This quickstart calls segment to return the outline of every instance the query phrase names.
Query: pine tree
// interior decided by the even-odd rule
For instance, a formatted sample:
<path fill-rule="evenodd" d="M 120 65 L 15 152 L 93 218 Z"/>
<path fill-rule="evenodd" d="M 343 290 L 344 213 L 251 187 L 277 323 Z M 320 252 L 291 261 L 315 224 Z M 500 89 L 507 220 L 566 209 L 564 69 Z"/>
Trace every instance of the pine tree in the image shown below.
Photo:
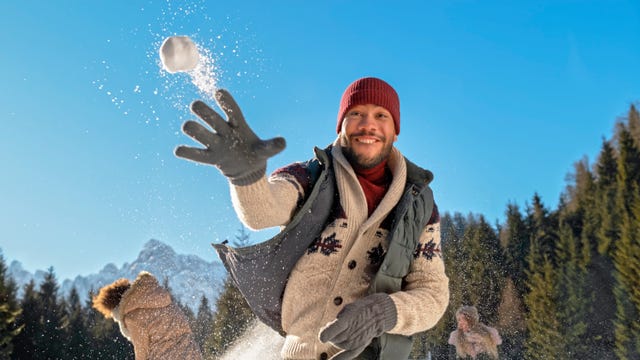
<path fill-rule="evenodd" d="M 634 202 L 630 213 L 623 216 L 621 236 L 614 252 L 615 276 L 616 281 L 614 291 L 616 302 L 616 316 L 614 321 L 615 333 L 616 353 L 619 358 L 640 358 L 640 227 L 640 192 L 637 186 L 632 197 Z"/>
<path fill-rule="evenodd" d="M 526 328 L 524 298 L 520 296 L 511 277 L 507 277 L 505 283 L 502 293 L 500 304 L 497 309 L 498 313 L 498 326 L 503 342 L 499 349 L 500 354 L 500 358 L 513 359 L 522 359 L 523 357 Z"/>
<path fill-rule="evenodd" d="M 629 129 L 631 136 L 634 141 L 636 147 L 640 149 L 640 114 L 636 108 L 636 106 L 632 104 L 629 110 L 627 120 Z"/>
<path fill-rule="evenodd" d="M 596 234 L 598 242 L 598 254 L 608 256 L 610 255 L 610 245 L 617 240 L 618 236 L 619 222 L 619 218 L 616 206 L 617 179 L 618 167 L 616 159 L 615 150 L 610 141 L 603 141 L 602 147 L 596 167 L 596 202 L 595 207 L 597 211 L 596 221 L 601 224 L 597 229 Z"/>
<path fill-rule="evenodd" d="M 36 290 L 35 282 L 32 280 L 24 286 L 24 291 L 20 305 L 22 311 L 17 318 L 16 322 L 18 326 L 23 330 L 13 338 L 13 352 L 11 358 L 16 360 L 25 359 L 36 359 L 36 340 L 42 332 L 42 324 L 41 320 L 42 306 Z"/>
<path fill-rule="evenodd" d="M 640 297 L 638 293 L 640 273 L 640 152 L 626 126 L 620 122 L 618 126 L 617 138 L 619 147 L 616 207 L 621 217 L 621 223 L 618 241 L 613 244 L 613 262 L 616 270 L 615 275 L 614 295 L 616 302 L 616 316 L 614 321 L 616 353 L 619 358 L 640 358 Z"/>
<path fill-rule="evenodd" d="M 8 277 L 4 256 L 0 250 L 0 360 L 5 360 L 9 359 L 13 351 L 13 340 L 23 328 L 16 326 L 17 319 L 21 312 L 16 297 L 16 285 L 12 278 Z"/>
<path fill-rule="evenodd" d="M 227 276 L 224 282 L 223 289 L 219 297 L 216 302 L 216 313 L 211 324 L 209 336 L 207 338 L 203 347 L 204 356 L 208 358 L 215 358 L 223 354 L 229 346 L 243 334 L 255 317 L 243 296 L 234 284 L 230 276 Z M 239 231 L 232 243 L 233 247 L 243 247 L 249 245 L 249 234 L 243 226 Z"/>
<path fill-rule="evenodd" d="M 526 260 L 529 249 L 530 234 L 525 222 L 522 214 L 516 204 L 508 204 L 506 212 L 506 224 L 502 228 L 500 235 L 501 248 L 503 249 L 504 263 L 505 272 L 510 278 L 518 292 L 519 297 L 522 299 L 526 290 L 525 277 L 525 273 L 527 266 Z"/>
<path fill-rule="evenodd" d="M 552 263 L 535 240 L 531 244 L 529 256 L 528 284 L 529 290 L 525 298 L 525 303 L 528 309 L 526 321 L 527 331 L 527 337 L 525 343 L 525 359 L 538 360 L 570 359 L 565 352 L 561 328 L 558 317 L 556 287 L 557 281 Z"/>
<path fill-rule="evenodd" d="M 556 273 L 558 278 L 557 287 L 558 300 L 557 305 L 558 317 L 564 337 L 565 351 L 570 358 L 587 358 L 590 353 L 585 336 L 587 328 L 586 320 L 589 315 L 588 310 L 592 300 L 586 295 L 587 261 L 580 250 L 580 244 L 574 233 L 573 229 L 565 222 L 561 222 L 559 239 L 556 249 L 556 255 L 558 266 Z"/>
<path fill-rule="evenodd" d="M 544 258 L 545 255 L 554 264 L 555 252 L 555 245 L 557 238 L 556 229 L 558 224 L 554 221 L 554 217 L 544 205 L 540 196 L 536 193 L 533 198 L 533 203 L 528 210 L 527 218 L 526 221 L 528 225 L 531 238 L 530 242 L 537 242 L 536 248 Z"/>
<path fill-rule="evenodd" d="M 500 302 L 501 292 L 504 285 L 503 261 L 498 239 L 496 234 L 481 214 L 478 219 L 474 219 L 472 225 L 468 226 L 465 235 L 465 251 L 468 257 L 465 263 L 461 263 L 457 266 L 466 268 L 466 287 L 461 290 L 465 292 L 462 298 L 466 300 L 465 305 L 475 305 L 484 321 L 489 324 L 495 324 L 498 318 L 497 309 Z"/>
<path fill-rule="evenodd" d="M 91 291 L 85 304 L 85 317 L 87 320 L 87 329 L 90 336 L 91 345 L 87 350 L 86 359 L 97 360 L 133 360 L 135 356 L 133 346 L 121 333 L 117 324 L 113 319 L 107 319 L 100 313 L 96 310 L 92 308 L 91 300 L 95 294 Z"/>
<path fill-rule="evenodd" d="M 575 173 L 567 178 L 574 183 L 569 184 L 558 211 L 561 217 L 560 236 L 557 254 L 559 267 L 558 271 L 561 277 L 560 290 L 564 299 L 560 310 L 565 319 L 562 324 L 572 324 L 567 329 L 568 348 L 573 351 L 572 356 L 584 358 L 613 358 L 613 333 L 612 320 L 615 309 L 612 293 L 613 278 L 611 261 L 606 254 L 602 254 L 600 248 L 601 244 L 598 233 L 602 235 L 609 232 L 603 230 L 603 215 L 614 218 L 601 209 L 607 207 L 598 199 L 605 199 L 603 187 L 599 182 L 615 184 L 615 178 L 607 171 L 616 171 L 617 167 L 614 162 L 613 149 L 605 141 L 599 163 L 594 167 L 596 174 L 591 172 L 586 158 L 574 165 Z M 607 248 L 610 241 L 606 240 Z"/>
<path fill-rule="evenodd" d="M 588 203 L 588 197 L 584 204 L 584 216 L 581 240 L 589 244 L 591 256 L 587 280 L 588 294 L 592 300 L 590 315 L 588 319 L 586 341 L 590 342 L 593 349 L 604 358 L 613 358 L 614 338 L 613 319 L 615 315 L 615 303 L 613 295 L 613 288 L 615 281 L 613 277 L 614 269 L 612 259 L 613 245 L 618 241 L 621 221 L 619 211 L 616 205 L 618 182 L 617 177 L 618 167 L 615 148 L 612 141 L 603 140 L 601 150 L 597 161 L 594 167 L 594 178 L 593 203 Z"/>
<path fill-rule="evenodd" d="M 35 350 L 34 359 L 64 359 L 64 344 L 62 335 L 63 319 L 66 315 L 64 305 L 58 300 L 58 292 L 59 286 L 53 268 L 50 267 L 46 274 L 38 292 L 39 301 L 41 305 L 40 309 L 42 311 L 39 315 L 39 319 L 41 326 L 41 332 L 35 342 Z"/>
<path fill-rule="evenodd" d="M 197 342 L 201 349 L 204 349 L 205 342 L 210 332 L 211 327 L 213 323 L 213 314 L 210 308 L 209 303 L 207 297 L 203 295 L 201 299 L 197 314 L 193 328 L 194 336 Z"/>
<path fill-rule="evenodd" d="M 89 347 L 93 346 L 90 337 L 87 326 L 86 312 L 85 311 L 80 300 L 79 295 L 75 287 L 73 287 L 70 292 L 67 302 L 67 317 L 64 322 L 65 324 L 65 330 L 64 332 L 67 358 L 72 359 L 91 359 L 87 356 Z"/>
<path fill-rule="evenodd" d="M 224 283 L 223 290 L 216 303 L 216 307 L 217 311 L 212 324 L 210 334 L 205 343 L 203 351 L 207 356 L 220 356 L 237 339 L 242 335 L 255 316 L 238 289 L 237 289 L 229 276 Z"/>

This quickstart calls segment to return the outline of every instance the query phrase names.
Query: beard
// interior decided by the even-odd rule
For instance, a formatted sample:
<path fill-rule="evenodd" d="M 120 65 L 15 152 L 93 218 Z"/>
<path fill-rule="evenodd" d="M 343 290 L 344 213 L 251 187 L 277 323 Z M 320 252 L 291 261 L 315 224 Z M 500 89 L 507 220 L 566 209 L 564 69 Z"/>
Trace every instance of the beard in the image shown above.
<path fill-rule="evenodd" d="M 351 145 L 352 141 L 349 139 L 345 140 L 346 146 L 342 146 L 343 153 L 345 157 L 354 168 L 365 169 L 369 169 L 373 168 L 389 158 L 393 146 L 393 142 L 387 140 L 384 136 L 379 139 L 383 142 L 383 147 L 380 152 L 372 157 L 356 153 Z"/>

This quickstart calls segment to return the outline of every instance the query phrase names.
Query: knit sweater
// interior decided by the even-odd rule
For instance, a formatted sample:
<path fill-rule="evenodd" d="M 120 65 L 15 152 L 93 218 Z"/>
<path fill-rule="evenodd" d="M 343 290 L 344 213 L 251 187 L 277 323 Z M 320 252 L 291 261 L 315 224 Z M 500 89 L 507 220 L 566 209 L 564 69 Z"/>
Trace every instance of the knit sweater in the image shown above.
<path fill-rule="evenodd" d="M 335 319 L 338 312 L 347 304 L 366 296 L 371 280 L 377 271 L 387 248 L 390 215 L 401 197 L 406 180 L 406 164 L 400 152 L 394 147 L 388 162 L 393 178 L 388 190 L 374 212 L 368 217 L 366 197 L 351 166 L 342 153 L 340 143 L 337 139 L 332 148 L 332 155 L 339 201 L 335 201 L 332 214 L 323 232 L 298 261 L 291 274 L 283 295 L 282 326 L 287 335 L 282 351 L 283 359 L 319 359 L 322 353 L 331 356 L 339 351 L 335 346 L 318 341 L 318 331 L 326 324 Z M 391 294 L 398 316 L 397 324 L 389 333 L 409 336 L 434 326 L 447 308 L 449 296 L 448 283 L 440 248 L 440 226 L 436 210 L 435 214 L 420 238 L 409 273 L 406 277 L 402 291 Z M 309 174 L 300 162 L 275 171 L 269 179 L 265 178 L 248 186 L 232 186 L 232 201 L 241 220 L 251 229 L 259 229 L 287 224 L 310 190 Z"/>

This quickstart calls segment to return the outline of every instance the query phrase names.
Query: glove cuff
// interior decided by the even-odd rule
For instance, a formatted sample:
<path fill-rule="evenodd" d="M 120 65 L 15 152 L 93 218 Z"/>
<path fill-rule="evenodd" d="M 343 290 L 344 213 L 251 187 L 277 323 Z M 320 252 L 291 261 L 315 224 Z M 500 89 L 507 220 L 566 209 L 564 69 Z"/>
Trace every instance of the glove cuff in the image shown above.
<path fill-rule="evenodd" d="M 260 180 L 266 173 L 266 164 L 265 166 L 253 171 L 251 171 L 240 176 L 233 177 L 229 177 L 230 182 L 235 186 L 245 186 L 250 185 Z"/>
<path fill-rule="evenodd" d="M 392 299 L 387 293 L 385 293 L 371 295 L 376 296 L 380 295 L 380 308 L 382 311 L 383 327 L 384 325 L 383 331 L 386 332 L 391 330 L 396 325 L 397 321 L 397 310 L 395 305 Z"/>

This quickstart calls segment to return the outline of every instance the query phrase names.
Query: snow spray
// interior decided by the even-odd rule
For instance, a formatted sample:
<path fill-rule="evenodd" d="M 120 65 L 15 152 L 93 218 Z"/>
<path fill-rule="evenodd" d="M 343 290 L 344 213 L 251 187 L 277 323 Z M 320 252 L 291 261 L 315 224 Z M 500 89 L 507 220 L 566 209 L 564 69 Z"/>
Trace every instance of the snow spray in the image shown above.
<path fill-rule="evenodd" d="M 280 351 L 284 343 L 284 338 L 275 331 L 257 320 L 255 320 L 249 326 L 245 332 L 229 349 L 220 360 L 253 360 L 257 359 L 264 360 L 281 360 Z"/>

